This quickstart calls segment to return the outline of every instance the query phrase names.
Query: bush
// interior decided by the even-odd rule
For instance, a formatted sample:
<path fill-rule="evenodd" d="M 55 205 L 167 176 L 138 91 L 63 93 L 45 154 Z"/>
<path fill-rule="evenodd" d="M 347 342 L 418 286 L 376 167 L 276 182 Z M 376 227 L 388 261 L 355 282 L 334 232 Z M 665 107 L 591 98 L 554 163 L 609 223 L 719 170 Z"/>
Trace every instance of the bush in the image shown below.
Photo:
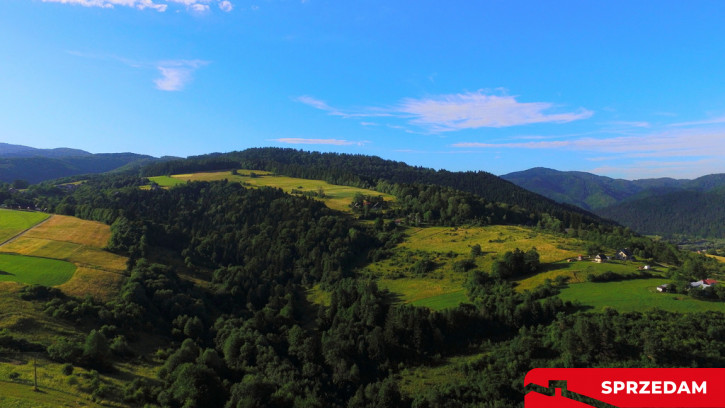
<path fill-rule="evenodd" d="M 65 364 L 62 368 L 61 373 L 67 376 L 68 376 L 72 375 L 74 368 L 75 367 L 71 364 Z"/>

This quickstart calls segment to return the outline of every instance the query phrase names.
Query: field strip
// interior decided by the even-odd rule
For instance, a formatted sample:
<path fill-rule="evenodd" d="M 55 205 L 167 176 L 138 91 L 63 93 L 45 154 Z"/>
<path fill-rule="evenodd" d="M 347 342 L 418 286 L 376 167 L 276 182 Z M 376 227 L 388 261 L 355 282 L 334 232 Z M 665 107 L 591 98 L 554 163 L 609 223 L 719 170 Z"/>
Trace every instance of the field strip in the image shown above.
<path fill-rule="evenodd" d="M 32 226 L 20 232 L 14 236 L 0 243 L 0 247 L 1 247 L 17 239 L 21 236 L 33 229 L 41 225 L 49 220 L 55 216 L 50 216 Z"/>

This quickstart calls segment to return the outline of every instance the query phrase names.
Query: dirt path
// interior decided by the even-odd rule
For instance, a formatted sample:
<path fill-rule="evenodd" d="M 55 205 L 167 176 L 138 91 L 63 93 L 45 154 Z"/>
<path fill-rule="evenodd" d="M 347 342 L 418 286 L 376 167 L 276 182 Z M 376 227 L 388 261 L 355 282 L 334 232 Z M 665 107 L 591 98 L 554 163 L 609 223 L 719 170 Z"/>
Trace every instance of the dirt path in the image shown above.
<path fill-rule="evenodd" d="M 30 227 L 20 232 L 14 236 L 0 243 L 0 247 L 12 242 L 19 238 L 26 233 L 36 227 L 41 225 L 54 217 L 54 215 L 50 215 L 49 217 Z"/>

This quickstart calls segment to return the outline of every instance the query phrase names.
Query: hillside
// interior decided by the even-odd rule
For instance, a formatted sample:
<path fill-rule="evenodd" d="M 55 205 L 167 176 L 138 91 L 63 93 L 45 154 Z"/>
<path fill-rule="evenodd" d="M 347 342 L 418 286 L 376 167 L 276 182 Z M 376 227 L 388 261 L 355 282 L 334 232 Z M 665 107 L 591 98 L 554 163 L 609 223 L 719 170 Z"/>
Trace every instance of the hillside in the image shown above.
<path fill-rule="evenodd" d="M 624 201 L 667 194 L 677 191 L 691 191 L 706 192 L 725 187 L 725 174 L 716 174 L 704 176 L 693 180 L 665 178 L 632 180 L 616 179 L 584 172 L 568 171 L 561 171 L 544 168 L 533 168 L 528 170 L 506 174 L 500 177 L 517 185 L 540 194 L 557 201 L 572 204 L 588 210 L 596 210 L 618 204 Z"/>
<path fill-rule="evenodd" d="M 565 172 L 542 168 L 535 168 L 529 170 L 508 174 L 501 177 L 518 185 L 541 194 L 557 201 L 573 204 L 592 211 L 602 217 L 610 219 L 641 233 L 671 237 L 676 236 L 686 236 L 706 238 L 722 238 L 725 233 L 723 220 L 725 216 L 721 204 L 725 195 L 725 174 L 716 174 L 705 176 L 692 180 L 666 178 L 633 180 L 614 179 L 582 172 Z"/>
<path fill-rule="evenodd" d="M 151 156 L 131 153 L 109 153 L 93 154 L 82 150 L 66 148 L 46 149 L 38 149 L 25 146 L 0 143 L 0 182 L 12 182 L 16 180 L 24 180 L 32 184 L 47 180 L 61 178 L 78 175 L 103 173 L 113 171 L 125 171 L 136 170 L 142 166 L 160 160 L 168 160 L 177 158 L 156 158 Z"/>
<path fill-rule="evenodd" d="M 65 148 L 44 149 L 40 149 L 21 145 L 17 145 L 5 143 L 0 143 L 0 158 L 42 157 L 47 158 L 72 157 L 88 156 L 92 155 L 89 152 L 77 149 Z"/>
<path fill-rule="evenodd" d="M 594 219 L 571 228 L 572 214 L 540 197 L 540 208 L 562 209 L 562 219 L 442 185 L 376 180 L 367 185 L 357 167 L 339 166 L 341 160 L 353 165 L 380 159 L 316 155 L 310 168 L 275 163 L 286 174 L 232 161 L 225 171 L 172 173 L 144 178 L 132 173 L 93 176 L 69 189 L 41 183 L 24 191 L 7 191 L 8 202 L 47 208 L 52 216 L 31 212 L 0 211 L 5 236 L 16 238 L 0 247 L 1 256 L 56 261 L 33 281 L 46 286 L 26 286 L 28 274 L 15 263 L 0 263 L 9 282 L 0 282 L 0 305 L 7 318 L 0 319 L 0 387 L 10 391 L 0 397 L 0 404 L 16 406 L 59 406 L 81 401 L 87 406 L 148 407 L 432 407 L 456 400 L 459 406 L 517 406 L 525 393 L 521 379 L 529 369 L 542 366 L 635 366 L 643 363 L 660 367 L 724 365 L 721 354 L 701 355 L 701 349 L 725 351 L 725 341 L 711 334 L 725 330 L 725 291 L 661 294 L 654 288 L 663 282 L 681 282 L 703 275 L 722 281 L 725 264 L 704 256 L 679 251 L 673 246 Z M 611 255 L 626 247 L 639 259 L 596 264 L 588 254 L 604 252 Z M 32 393 L 33 357 L 37 357 L 41 395 Z M 408 178 L 417 171 L 400 164 L 399 173 Z M 200 167 L 204 162 L 173 163 L 173 167 Z M 319 175 L 315 178 L 291 177 L 293 172 Z M 657 267 L 647 272 L 638 270 L 651 263 Z"/>
<path fill-rule="evenodd" d="M 725 238 L 725 191 L 721 190 L 707 192 L 691 191 L 679 191 L 632 200 L 597 210 L 601 216 L 612 219 L 641 233 L 671 237 L 677 237 L 686 236 L 708 238 Z"/>
<path fill-rule="evenodd" d="M 152 164 L 141 170 L 144 176 L 154 176 L 189 173 L 239 168 L 264 170 L 287 176 L 328 181 L 330 183 L 384 191 L 386 183 L 437 185 L 476 195 L 489 202 L 502 203 L 512 207 L 539 214 L 547 213 L 561 220 L 565 224 L 587 222 L 603 222 L 596 215 L 574 206 L 564 205 L 515 185 L 492 174 L 483 171 L 453 172 L 411 166 L 402 162 L 387 160 L 374 156 L 311 152 L 292 149 L 272 148 L 252 148 L 244 151 L 191 157 L 186 160 L 170 161 Z"/>

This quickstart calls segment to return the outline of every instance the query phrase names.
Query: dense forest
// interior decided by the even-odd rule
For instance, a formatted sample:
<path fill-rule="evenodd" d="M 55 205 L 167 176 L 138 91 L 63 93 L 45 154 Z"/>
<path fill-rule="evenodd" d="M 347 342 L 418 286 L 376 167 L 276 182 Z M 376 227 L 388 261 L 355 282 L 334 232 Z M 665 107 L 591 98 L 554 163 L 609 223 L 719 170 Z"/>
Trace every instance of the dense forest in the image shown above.
<path fill-rule="evenodd" d="M 644 234 L 655 234 L 670 237 L 680 237 L 684 236 L 714 238 L 725 238 L 725 189 L 707 192 L 689 191 L 680 191 L 627 202 L 598 210 L 599 214 L 628 226 Z"/>
<path fill-rule="evenodd" d="M 507 407 L 523 405 L 523 376 L 534 367 L 722 367 L 725 363 L 725 314 L 683 315 L 660 311 L 590 313 L 557 297 L 566 280 L 549 281 L 533 291 L 518 292 L 508 277 L 537 272 L 541 266 L 536 249 L 506 253 L 491 271 L 471 270 L 465 287 L 469 302 L 441 311 L 391 302 L 391 295 L 355 272 L 373 259 L 381 259 L 400 241 L 404 224 L 459 225 L 529 225 L 586 240 L 594 253 L 602 247 L 629 248 L 638 256 L 672 264 L 678 279 L 689 279 L 720 266 L 677 250 L 673 245 L 639 236 L 624 228 L 598 222 L 586 214 L 565 211 L 547 201 L 532 206 L 554 211 L 548 213 L 495 201 L 478 194 L 415 180 L 416 171 L 444 181 L 448 174 L 387 163 L 389 179 L 363 179 L 338 161 L 363 163 L 374 169 L 380 159 L 316 154 L 309 170 L 299 164 L 285 164 L 286 174 L 322 178 L 324 169 L 336 181 L 375 187 L 400 199 L 392 208 L 370 215 L 376 222 L 360 222 L 356 217 L 331 210 L 312 198 L 289 195 L 272 188 L 248 189 L 236 182 L 194 182 L 166 189 L 141 190 L 147 179 L 125 175 L 93 177 L 72 190 L 48 183 L 32 186 L 23 193 L 0 187 L 0 199 L 7 205 L 27 205 L 110 224 L 112 233 L 108 249 L 129 257 L 127 276 L 120 293 L 110 303 L 69 297 L 56 289 L 27 287 L 22 298 L 43 306 L 47 314 L 91 329 L 84 339 L 60 339 L 44 350 L 50 359 L 109 372 L 116 362 L 145 357 L 137 344 L 146 334 L 163 338 L 168 346 L 157 353 L 165 359 L 155 381 L 137 379 L 118 390 L 99 383 L 93 396 L 120 400 L 132 406 L 189 407 Z M 398 375 L 405 369 L 438 363 L 461 353 L 481 354 L 465 366 L 464 381 L 412 395 L 401 393 Z M 262 155 L 257 164 L 223 157 L 155 165 L 144 174 L 197 170 L 206 162 L 213 170 L 230 165 L 280 171 Z M 42 349 L 3 333 L 0 342 L 5 349 L 26 351 Z M 329 304 L 311 304 L 305 293 L 314 284 L 329 293 Z"/>

